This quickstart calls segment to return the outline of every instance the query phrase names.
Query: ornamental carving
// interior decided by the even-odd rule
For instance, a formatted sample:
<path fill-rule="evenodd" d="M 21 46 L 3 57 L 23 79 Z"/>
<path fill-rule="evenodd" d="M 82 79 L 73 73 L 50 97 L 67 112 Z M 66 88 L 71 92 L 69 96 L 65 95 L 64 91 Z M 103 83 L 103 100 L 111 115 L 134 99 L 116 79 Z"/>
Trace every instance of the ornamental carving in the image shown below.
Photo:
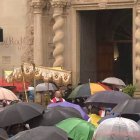
<path fill-rule="evenodd" d="M 98 6 L 101 8 L 106 8 L 108 1 L 109 0 L 101 0 L 98 2 Z"/>
<path fill-rule="evenodd" d="M 52 7 L 53 7 L 56 8 L 54 7 L 62 8 L 66 6 L 67 4 L 67 0 L 52 0 L 51 3 Z"/>
<path fill-rule="evenodd" d="M 33 65 L 28 63 L 24 63 L 21 68 L 19 67 L 20 68 L 15 68 L 12 74 L 8 76 L 6 80 L 9 82 L 16 81 L 22 81 L 23 75 L 25 78 L 25 80 L 29 82 L 33 80 L 34 78 L 38 80 L 44 80 L 46 82 L 54 82 L 58 85 L 66 85 L 71 83 L 71 71 L 67 71 L 65 70 L 52 68 L 46 67 L 39 67 L 33 66 Z"/>
<path fill-rule="evenodd" d="M 27 3 L 27 12 L 26 16 L 27 14 L 26 19 L 27 17 L 26 21 L 27 19 L 26 26 L 26 41 L 25 39 L 26 46 L 24 47 L 24 51 L 21 57 L 22 62 L 33 62 L 33 55 L 34 47 L 33 49 L 34 42 L 33 44 L 34 40 L 34 34 L 33 19 L 33 13 L 32 9 L 30 5 L 31 5 L 31 0 L 28 0 Z"/>
<path fill-rule="evenodd" d="M 34 13 L 42 13 L 42 9 L 46 6 L 46 1 L 44 0 L 32 0 L 31 6 L 33 7 Z"/>

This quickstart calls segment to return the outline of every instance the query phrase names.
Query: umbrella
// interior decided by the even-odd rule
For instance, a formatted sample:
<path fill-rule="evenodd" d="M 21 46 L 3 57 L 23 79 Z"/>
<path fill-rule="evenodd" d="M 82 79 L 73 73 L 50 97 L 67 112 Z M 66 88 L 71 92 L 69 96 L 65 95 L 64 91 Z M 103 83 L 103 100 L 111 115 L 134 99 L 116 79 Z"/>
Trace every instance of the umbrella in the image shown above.
<path fill-rule="evenodd" d="M 71 103 L 64 101 L 66 102 L 53 103 L 49 105 L 48 104 L 48 108 L 57 106 L 70 107 L 74 108 L 80 112 L 82 117 L 83 117 L 83 119 L 87 120 L 90 118 L 88 116 L 79 105 L 78 105 Z"/>
<path fill-rule="evenodd" d="M 18 100 L 17 96 L 11 91 L 7 89 L 0 87 L 0 100 L 10 100 L 11 101 Z"/>
<path fill-rule="evenodd" d="M 99 124 L 105 120 L 107 119 L 114 118 L 119 116 L 119 114 L 109 114 L 111 115 L 107 115 L 99 120 L 98 123 Z"/>
<path fill-rule="evenodd" d="M 120 79 L 115 77 L 109 77 L 105 79 L 101 82 L 103 83 L 115 85 L 122 86 L 126 86 L 124 82 Z"/>
<path fill-rule="evenodd" d="M 77 117 L 75 118 L 80 118 L 82 119 L 81 115 L 76 109 L 68 107 L 66 108 L 67 107 L 62 107 L 58 106 L 56 107 L 50 108 L 44 111 L 46 112 L 42 115 L 44 116 L 41 116 L 34 118 L 33 119 L 29 121 L 29 123 L 31 127 L 32 128 L 38 126 L 52 126 L 68 118 Z"/>
<path fill-rule="evenodd" d="M 111 112 L 112 113 L 118 113 L 122 115 L 120 116 L 124 115 L 126 115 L 130 116 L 131 114 L 131 116 L 135 114 L 138 114 L 139 116 L 140 112 L 140 99 L 129 99 L 131 100 L 127 100 L 124 102 L 119 104 L 114 108 L 113 109 Z"/>
<path fill-rule="evenodd" d="M 42 91 L 55 90 L 57 90 L 57 87 L 52 83 L 40 83 L 42 84 L 38 84 L 36 87 L 36 91 L 39 91 L 37 92 Z"/>
<path fill-rule="evenodd" d="M 93 140 L 139 140 L 140 138 L 140 128 L 138 124 L 132 120 L 129 119 L 116 117 L 117 118 L 114 118 L 108 119 L 104 121 L 99 125 L 94 134 Z"/>
<path fill-rule="evenodd" d="M 28 89 L 28 91 L 34 91 L 36 89 L 33 87 L 29 86 Z"/>
<path fill-rule="evenodd" d="M 56 126 L 60 128 L 66 132 L 67 132 L 69 138 L 73 139 L 74 140 L 92 140 L 93 134 L 96 128 L 95 127 L 95 126 L 90 123 L 80 119 L 76 118 L 71 118 L 67 119 L 63 121 L 62 121 L 56 125 Z"/>
<path fill-rule="evenodd" d="M 30 103 L 21 102 L 17 103 L 16 103 L 12 105 L 5 107 L 5 109 L 4 110 L 0 112 L 0 127 L 4 127 L 12 125 L 21 123 L 26 122 L 26 121 L 31 119 L 42 114 L 44 110 L 44 108 L 40 105 L 34 103 Z"/>
<path fill-rule="evenodd" d="M 140 127 L 140 120 L 137 122 Z"/>
<path fill-rule="evenodd" d="M 0 140 L 6 140 L 8 138 L 8 134 L 7 133 L 4 129 L 0 128 Z"/>
<path fill-rule="evenodd" d="M 112 107 L 116 106 L 117 104 L 125 101 L 129 99 L 131 99 L 131 98 L 128 94 L 121 92 L 117 91 L 113 91 L 114 90 L 110 91 L 104 91 L 98 92 L 88 98 L 85 102 L 87 104 L 92 104 L 96 106 L 99 106 Z"/>
<path fill-rule="evenodd" d="M 19 133 L 13 137 L 8 140 L 68 140 L 67 134 L 62 130 L 56 127 L 52 126 L 47 127 L 41 126 L 39 127 L 37 127 L 33 129 L 25 131 Z"/>
<path fill-rule="evenodd" d="M 90 118 L 88 122 L 91 122 L 94 126 L 98 127 L 99 124 L 97 123 L 100 121 L 101 117 L 95 114 L 90 114 L 89 116 Z"/>
<path fill-rule="evenodd" d="M 101 119 L 98 123 L 99 124 L 103 121 L 110 118 L 113 118 L 121 116 L 121 117 L 130 119 L 135 121 L 136 122 L 140 120 L 140 115 L 138 114 L 121 114 L 121 115 L 118 113 L 112 113 L 109 115 L 107 115 Z"/>
<path fill-rule="evenodd" d="M 97 93 L 95 92 L 101 91 L 112 90 L 110 88 L 104 85 L 104 87 L 102 84 L 94 83 L 85 83 L 87 84 L 83 84 L 76 87 L 69 96 L 68 98 L 75 98 L 84 97 L 88 97 L 92 94 Z"/>

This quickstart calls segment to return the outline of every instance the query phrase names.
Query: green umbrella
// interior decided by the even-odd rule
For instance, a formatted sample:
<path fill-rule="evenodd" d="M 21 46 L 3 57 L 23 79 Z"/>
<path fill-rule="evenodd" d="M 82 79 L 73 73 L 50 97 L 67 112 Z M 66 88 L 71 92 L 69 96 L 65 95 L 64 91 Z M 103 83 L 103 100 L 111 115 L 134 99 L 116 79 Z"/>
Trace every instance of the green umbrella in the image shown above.
<path fill-rule="evenodd" d="M 75 98 L 78 92 L 82 86 L 83 85 L 80 85 L 76 87 L 69 96 L 68 98 Z"/>
<path fill-rule="evenodd" d="M 92 140 L 93 135 L 96 128 L 95 126 L 90 123 L 85 121 L 78 118 L 71 118 L 64 120 L 57 124 L 56 126 L 60 128 L 66 132 L 67 132 L 68 136 L 74 140 Z"/>

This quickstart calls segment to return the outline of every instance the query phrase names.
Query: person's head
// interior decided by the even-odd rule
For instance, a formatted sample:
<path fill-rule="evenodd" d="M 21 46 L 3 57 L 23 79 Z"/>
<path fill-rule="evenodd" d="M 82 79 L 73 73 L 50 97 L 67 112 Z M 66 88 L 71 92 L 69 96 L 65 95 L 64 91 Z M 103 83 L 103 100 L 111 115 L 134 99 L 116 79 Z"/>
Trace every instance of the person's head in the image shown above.
<path fill-rule="evenodd" d="M 55 92 L 55 97 L 60 98 L 62 98 L 62 95 L 60 91 L 58 90 L 56 91 Z"/>
<path fill-rule="evenodd" d="M 91 112 L 93 114 L 99 115 L 99 109 L 96 107 L 92 107 Z"/>
<path fill-rule="evenodd" d="M 72 84 L 68 84 L 67 87 L 67 89 L 72 89 Z"/>

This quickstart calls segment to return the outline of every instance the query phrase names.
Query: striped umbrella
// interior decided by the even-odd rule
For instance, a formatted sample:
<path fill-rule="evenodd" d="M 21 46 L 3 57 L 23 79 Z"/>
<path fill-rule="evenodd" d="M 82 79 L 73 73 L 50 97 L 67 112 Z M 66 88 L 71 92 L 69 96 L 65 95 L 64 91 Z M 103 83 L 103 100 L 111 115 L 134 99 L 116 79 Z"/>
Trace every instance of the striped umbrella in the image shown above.
<path fill-rule="evenodd" d="M 87 84 L 83 84 L 76 87 L 69 96 L 69 98 L 76 98 L 85 97 L 89 97 L 89 96 L 94 94 L 95 93 L 99 91 L 102 91 L 111 90 L 109 87 L 99 83 L 85 83 Z"/>

